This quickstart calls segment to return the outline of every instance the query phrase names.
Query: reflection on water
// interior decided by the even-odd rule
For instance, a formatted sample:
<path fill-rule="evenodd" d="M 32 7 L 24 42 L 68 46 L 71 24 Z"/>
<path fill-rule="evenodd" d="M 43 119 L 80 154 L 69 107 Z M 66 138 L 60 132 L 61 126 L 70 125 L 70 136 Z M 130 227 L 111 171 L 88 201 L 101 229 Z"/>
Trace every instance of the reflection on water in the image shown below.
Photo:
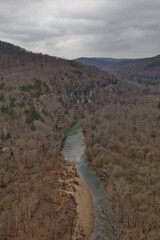
<path fill-rule="evenodd" d="M 87 164 L 84 153 L 85 151 L 85 145 L 83 133 L 79 128 L 74 134 L 68 136 L 65 141 L 62 153 L 67 160 L 74 161 L 76 164 L 77 170 L 83 181 L 87 187 L 88 187 L 92 194 L 92 198 L 94 206 L 94 230 L 89 239 L 90 240 L 109 240 L 114 239 L 113 230 L 113 213 L 111 209 L 110 204 L 106 197 L 107 194 L 100 180 L 88 169 Z"/>

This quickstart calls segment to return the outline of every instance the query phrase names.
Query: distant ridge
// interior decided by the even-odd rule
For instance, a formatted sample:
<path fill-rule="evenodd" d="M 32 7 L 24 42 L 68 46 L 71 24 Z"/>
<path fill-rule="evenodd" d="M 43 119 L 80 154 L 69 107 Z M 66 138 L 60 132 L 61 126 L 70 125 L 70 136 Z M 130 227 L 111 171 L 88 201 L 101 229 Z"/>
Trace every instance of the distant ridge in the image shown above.
<path fill-rule="evenodd" d="M 94 66 L 104 71 L 108 72 L 117 76 L 118 77 L 129 80 L 132 80 L 145 83 L 146 84 L 155 84 L 160 83 L 160 55 L 156 55 L 158 56 L 153 57 L 138 59 L 124 59 L 104 58 L 89 58 L 83 57 L 75 59 L 75 61 L 81 63 L 85 65 Z"/>
<path fill-rule="evenodd" d="M 98 57 L 86 58 L 88 57 L 81 57 L 74 60 L 83 59 L 90 59 L 102 61 L 117 62 L 126 61 L 135 60 L 137 59 L 129 58 L 121 58 L 123 59 L 119 58 L 112 58 Z"/>

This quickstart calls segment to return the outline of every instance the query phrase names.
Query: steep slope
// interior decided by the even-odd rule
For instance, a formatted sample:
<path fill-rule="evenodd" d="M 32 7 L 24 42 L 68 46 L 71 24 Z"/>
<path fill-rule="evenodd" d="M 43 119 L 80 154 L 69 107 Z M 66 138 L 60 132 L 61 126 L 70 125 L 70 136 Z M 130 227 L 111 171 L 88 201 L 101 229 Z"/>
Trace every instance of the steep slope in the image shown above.
<path fill-rule="evenodd" d="M 117 90 L 118 84 L 114 77 L 93 67 L 87 67 L 77 63 L 44 55 L 31 53 L 8 43 L 0 42 L 0 153 L 0 240 L 37 239 L 61 239 L 66 240 L 71 239 L 73 235 L 78 236 L 78 239 L 83 239 L 84 235 L 83 228 L 75 229 L 77 218 L 77 205 L 74 188 L 81 192 L 82 185 L 77 186 L 77 182 L 79 178 L 73 165 L 65 162 L 60 152 L 63 140 L 68 129 L 77 119 L 82 118 L 104 103 L 104 98 L 101 94 L 103 90 L 112 92 Z"/>
<path fill-rule="evenodd" d="M 129 66 L 134 66 L 134 65 L 139 63 L 143 59 L 120 59 L 102 58 L 79 58 L 74 60 L 77 62 L 79 62 L 85 65 L 93 66 L 97 67 L 102 70 L 105 71 L 112 73 L 115 73 L 121 69 L 125 68 Z"/>
<path fill-rule="evenodd" d="M 34 82 L 35 79 L 40 79 L 38 80 L 45 81 L 49 86 L 50 92 L 57 94 L 61 94 L 68 99 L 68 97 L 74 101 L 78 101 L 85 103 L 92 95 L 91 91 L 99 88 L 104 87 L 109 83 L 116 84 L 115 78 L 107 73 L 100 71 L 93 67 L 89 68 L 83 65 L 79 64 L 75 62 L 40 54 L 36 54 L 32 53 L 8 43 L 1 42 L 0 47 L 2 50 L 0 57 L 1 57 L 0 66 L 1 71 L 0 76 L 2 82 L 5 82 L 5 87 L 18 88 L 24 84 L 26 85 L 30 82 Z M 42 95 L 42 93 L 39 94 Z"/>
<path fill-rule="evenodd" d="M 160 153 L 160 93 L 156 95 L 150 94 L 140 96 L 136 94 L 132 95 L 128 92 L 128 97 L 123 95 L 117 95 L 117 101 L 108 103 L 104 107 L 99 109 L 95 114 L 88 116 L 83 124 L 83 129 L 85 133 L 85 137 L 87 148 L 86 154 L 90 168 L 99 176 L 105 185 L 108 193 L 108 197 L 111 201 L 115 214 L 115 222 L 113 226 L 115 234 L 115 238 L 120 240 L 129 239 L 140 240 L 138 239 L 156 240 L 160 240 L 160 216 L 159 212 L 160 198 L 160 163 L 159 165 Z"/>
<path fill-rule="evenodd" d="M 82 58 L 76 59 L 76 61 L 86 65 L 94 66 L 100 69 L 108 72 L 115 75 L 116 76 L 121 78 L 124 79 L 135 81 L 142 83 L 156 85 L 154 84 L 159 84 L 160 80 L 159 75 L 160 77 L 160 55 L 157 56 L 152 58 L 138 59 L 133 60 L 131 59 L 121 59 L 117 59 L 113 60 L 100 58 Z"/>
<path fill-rule="evenodd" d="M 119 69 L 119 71 L 116 71 L 116 76 L 133 81 L 138 81 L 139 83 L 143 83 L 148 85 L 159 85 L 160 83 L 160 55 L 157 56 L 152 58 L 148 58 L 141 60 L 134 65 L 129 65 L 122 69 Z"/>
<path fill-rule="evenodd" d="M 93 144 L 97 141 L 102 142 L 107 140 L 102 133 L 102 138 L 92 139 L 88 131 L 95 133 L 97 124 L 97 115 L 102 113 L 100 111 L 96 114 L 95 123 L 89 113 L 94 113 L 103 106 L 110 105 L 116 117 L 116 109 L 119 105 L 124 106 L 126 101 L 132 101 L 132 105 L 128 107 L 129 109 L 145 99 L 150 103 L 150 96 L 154 96 L 155 92 L 159 94 L 158 89 L 151 88 L 151 95 L 149 95 L 143 85 L 127 81 L 119 80 L 115 77 L 94 67 L 85 66 L 79 63 L 45 55 L 32 53 L 8 43 L 0 42 L 0 146 L 0 240 L 13 240 L 24 239 L 29 240 L 46 239 L 50 240 L 57 239 L 69 240 L 74 236 L 78 240 L 86 238 L 84 228 L 80 225 L 77 229 L 77 207 L 77 200 L 75 195 L 79 195 L 83 190 L 83 186 L 76 172 L 74 165 L 64 160 L 61 154 L 61 147 L 67 131 L 74 122 L 81 118 L 87 119 L 85 128 L 88 145 L 88 149 L 93 146 L 88 139 L 93 140 Z M 102 126 L 100 121 L 100 128 L 105 130 L 105 126 Z M 91 129 L 88 123 L 91 119 Z M 103 116 L 101 121 L 105 123 Z M 114 133 L 119 125 L 117 124 Z M 106 137 L 110 137 L 107 132 Z M 99 175 L 103 178 L 102 174 Z"/>

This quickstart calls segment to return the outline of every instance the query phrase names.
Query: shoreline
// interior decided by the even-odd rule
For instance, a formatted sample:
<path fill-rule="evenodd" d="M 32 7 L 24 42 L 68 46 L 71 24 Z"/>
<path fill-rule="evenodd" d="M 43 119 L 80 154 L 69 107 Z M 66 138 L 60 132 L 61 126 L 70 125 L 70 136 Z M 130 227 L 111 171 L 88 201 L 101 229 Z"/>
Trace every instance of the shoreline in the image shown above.
<path fill-rule="evenodd" d="M 82 180 L 81 180 L 79 176 L 79 184 L 80 185 L 76 186 L 75 200 L 77 204 L 77 210 L 76 208 L 77 214 L 77 218 L 76 222 L 75 233 L 73 236 L 72 240 L 75 240 L 80 239 L 82 238 L 78 238 L 77 233 L 78 231 L 78 236 L 80 232 L 80 234 L 83 238 L 81 239 L 88 240 L 90 236 L 93 231 L 94 227 L 94 211 L 92 197 L 90 192 L 86 187 Z"/>
<path fill-rule="evenodd" d="M 75 166 L 75 164 L 76 163 L 65 160 L 67 167 L 68 174 L 73 177 L 71 179 L 67 177 L 66 182 L 68 186 L 66 189 L 66 194 L 71 194 L 75 201 L 76 207 L 76 214 L 74 226 L 74 232 L 72 238 L 72 240 L 88 240 L 94 228 L 94 210 L 91 192 L 86 187 L 79 175 Z"/>

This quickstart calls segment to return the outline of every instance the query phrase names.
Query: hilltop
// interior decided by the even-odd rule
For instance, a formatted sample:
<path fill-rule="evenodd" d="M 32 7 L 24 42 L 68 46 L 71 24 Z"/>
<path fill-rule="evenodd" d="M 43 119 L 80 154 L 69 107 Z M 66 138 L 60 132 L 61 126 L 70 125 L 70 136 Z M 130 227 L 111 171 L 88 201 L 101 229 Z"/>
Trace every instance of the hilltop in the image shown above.
<path fill-rule="evenodd" d="M 133 81 L 137 81 L 140 83 L 150 84 L 153 85 L 160 84 L 160 55 L 157 55 L 157 56 L 149 58 L 137 59 L 122 59 L 102 58 L 79 58 L 74 60 L 85 65 L 94 66 L 102 70 L 109 72 L 109 73 L 113 74 L 119 78 L 125 79 Z"/>
<path fill-rule="evenodd" d="M 120 72 L 108 73 L 93 66 L 87 66 L 77 62 L 41 54 L 37 54 L 5 42 L 0 42 L 0 240 L 13 240 L 24 239 L 28 240 L 47 239 L 61 239 L 66 240 L 71 239 L 84 240 L 88 237 L 83 226 L 83 211 L 80 219 L 77 210 L 82 201 L 77 197 L 83 192 L 90 203 L 90 195 L 85 188 L 76 171 L 74 164 L 64 160 L 61 152 L 64 139 L 68 130 L 77 120 L 85 118 L 83 127 L 87 145 L 86 154 L 90 168 L 98 175 L 107 187 L 113 188 L 109 196 L 112 201 L 114 210 L 116 215 L 115 234 L 120 234 L 120 240 L 132 238 L 138 235 L 144 237 L 149 236 L 157 236 L 158 222 L 158 204 L 159 178 L 156 174 L 159 170 L 157 159 L 159 159 L 159 152 L 157 148 L 159 141 L 159 87 L 150 86 L 149 91 L 146 86 L 137 82 L 124 79 Z M 130 205 L 127 198 L 125 206 L 121 200 L 121 190 L 125 184 L 127 188 L 127 194 L 135 204 Z M 155 68 L 155 63 L 149 59 L 144 66 L 148 65 L 149 69 Z M 125 61 L 115 61 L 111 60 L 113 64 L 125 64 Z M 152 190 L 147 193 L 149 201 L 145 202 L 146 196 L 146 188 Z M 128 60 L 128 64 L 132 62 L 142 60 Z M 142 188 L 137 192 L 137 184 Z M 154 61 L 159 62 L 159 57 Z M 154 224 L 151 223 L 154 217 Z M 142 67 L 142 63 L 137 66 Z M 143 129 L 140 124 L 144 124 Z M 135 176 L 140 176 L 137 180 Z"/>
<path fill-rule="evenodd" d="M 61 152 L 62 143 L 67 131 L 74 122 L 90 113 L 95 111 L 99 106 L 104 104 L 104 98 L 102 91 L 114 92 L 118 87 L 118 81 L 114 76 L 92 67 L 88 67 L 72 61 L 30 52 L 6 42 L 0 42 L 0 197 L 0 239 L 16 240 L 20 238 L 31 239 L 52 239 L 70 239 L 73 235 L 81 237 L 84 235 L 84 229 L 78 222 L 76 210 L 77 206 L 74 189 L 81 192 L 84 187 L 79 178 L 73 165 L 64 161 Z M 79 186 L 75 185 L 78 180 Z"/>

